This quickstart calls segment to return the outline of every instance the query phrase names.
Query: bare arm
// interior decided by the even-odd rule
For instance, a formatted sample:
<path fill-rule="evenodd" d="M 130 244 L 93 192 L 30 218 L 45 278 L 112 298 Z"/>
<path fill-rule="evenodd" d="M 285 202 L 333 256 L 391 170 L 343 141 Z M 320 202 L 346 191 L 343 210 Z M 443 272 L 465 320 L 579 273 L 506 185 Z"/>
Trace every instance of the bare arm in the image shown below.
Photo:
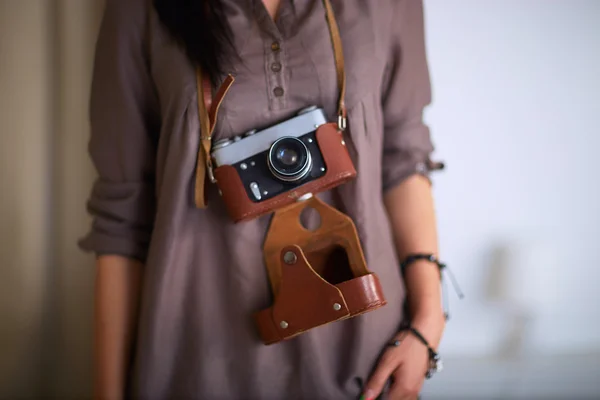
<path fill-rule="evenodd" d="M 384 200 L 393 230 L 398 256 L 402 259 L 411 253 L 427 253 L 438 254 L 437 232 L 433 198 L 430 183 L 426 178 L 420 175 L 413 175 L 397 186 L 389 190 L 385 195 Z M 410 314 L 413 325 L 421 329 L 433 346 L 437 346 L 441 338 L 444 325 L 443 309 L 441 305 L 440 273 L 436 264 L 426 261 L 420 261 L 413 264 L 406 270 L 405 281 Z"/>
<path fill-rule="evenodd" d="M 131 353 L 137 319 L 142 267 L 141 262 L 120 256 L 107 255 L 98 257 L 96 264 L 94 342 L 94 398 L 100 400 L 116 400 L 125 398 L 125 384 L 131 358 Z"/>

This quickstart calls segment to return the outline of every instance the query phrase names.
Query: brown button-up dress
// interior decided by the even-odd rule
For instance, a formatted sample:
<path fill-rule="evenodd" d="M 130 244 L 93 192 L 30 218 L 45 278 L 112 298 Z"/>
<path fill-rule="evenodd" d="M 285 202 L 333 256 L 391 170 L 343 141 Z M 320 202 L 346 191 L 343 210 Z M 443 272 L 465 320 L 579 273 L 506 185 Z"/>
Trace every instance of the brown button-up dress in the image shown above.
<path fill-rule="evenodd" d="M 97 45 L 91 103 L 91 136 L 89 150 L 99 175 L 87 205 L 95 220 L 89 233 L 80 243 L 81 248 L 100 254 L 119 254 L 145 261 L 141 309 L 130 386 L 132 396 L 151 399 L 356 399 L 387 341 L 394 335 L 403 317 L 404 290 L 389 224 L 382 201 L 383 193 L 413 173 L 422 173 L 432 149 L 428 130 L 422 121 L 422 110 L 430 101 L 430 87 L 424 46 L 422 1 L 418 0 L 332 0 L 342 39 L 347 73 L 348 128 L 345 139 L 359 176 L 355 180 L 320 196 L 351 216 L 357 227 L 369 268 L 378 275 L 389 305 L 358 317 L 316 328 L 291 340 L 270 346 L 263 346 L 250 316 L 272 302 L 269 282 L 262 258 L 262 245 L 270 216 L 234 225 L 229 219 L 215 186 L 209 187 L 207 210 L 194 207 L 194 175 L 199 143 L 199 129 L 195 72 L 185 53 L 169 36 L 147 0 L 108 0 Z M 272 21 L 260 0 L 224 0 L 240 60 L 229 71 L 237 77 L 220 110 L 214 141 L 292 117 L 300 109 L 313 104 L 323 107 L 331 120 L 335 120 L 338 91 L 332 46 L 321 0 L 283 0 L 277 22 Z"/>

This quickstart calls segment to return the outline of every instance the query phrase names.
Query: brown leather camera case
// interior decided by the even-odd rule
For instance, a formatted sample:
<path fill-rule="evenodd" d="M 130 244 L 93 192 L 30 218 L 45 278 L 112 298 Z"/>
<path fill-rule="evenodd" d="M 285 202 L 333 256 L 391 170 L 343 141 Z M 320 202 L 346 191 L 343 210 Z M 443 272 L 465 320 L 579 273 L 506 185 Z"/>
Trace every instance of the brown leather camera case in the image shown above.
<path fill-rule="evenodd" d="M 368 270 L 355 227 L 350 218 L 317 198 L 313 197 L 275 212 L 267 236 L 264 247 L 265 261 L 275 301 L 271 307 L 258 312 L 254 316 L 260 336 L 266 345 L 289 339 L 317 326 L 353 317 L 378 308 L 386 304 L 378 278 Z M 319 228 L 310 232 L 300 224 L 300 215 L 307 206 L 318 212 L 321 220 Z"/>
<path fill-rule="evenodd" d="M 267 200 L 257 203 L 252 201 L 248 196 L 238 173 L 232 165 L 221 166 L 215 169 L 214 174 L 230 217 L 236 222 L 252 219 L 261 215 L 272 212 L 279 208 L 292 204 L 299 198 L 308 193 L 316 193 L 331 189 L 355 177 L 356 171 L 345 145 L 342 132 L 339 131 L 335 123 L 327 123 L 319 127 L 316 132 L 316 137 L 327 168 L 325 175 L 317 179 Z"/>

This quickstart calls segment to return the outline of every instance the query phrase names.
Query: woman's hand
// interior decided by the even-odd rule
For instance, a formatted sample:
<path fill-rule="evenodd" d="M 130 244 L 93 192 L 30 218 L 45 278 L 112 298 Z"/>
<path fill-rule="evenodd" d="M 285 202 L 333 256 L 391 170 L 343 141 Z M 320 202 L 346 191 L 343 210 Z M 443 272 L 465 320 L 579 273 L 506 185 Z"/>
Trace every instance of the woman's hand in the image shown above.
<path fill-rule="evenodd" d="M 392 384 L 389 394 L 389 400 L 412 400 L 417 399 L 425 379 L 425 374 L 429 366 L 429 356 L 426 346 L 407 330 L 399 333 L 392 341 L 399 340 L 401 344 L 397 347 L 391 346 L 387 347 L 381 358 L 375 371 L 367 384 L 361 400 L 373 400 L 380 395 L 388 380 L 392 378 Z M 430 314 L 425 318 L 415 318 L 412 324 L 426 339 L 434 349 L 438 347 L 445 325 L 443 316 L 439 311 Z"/>

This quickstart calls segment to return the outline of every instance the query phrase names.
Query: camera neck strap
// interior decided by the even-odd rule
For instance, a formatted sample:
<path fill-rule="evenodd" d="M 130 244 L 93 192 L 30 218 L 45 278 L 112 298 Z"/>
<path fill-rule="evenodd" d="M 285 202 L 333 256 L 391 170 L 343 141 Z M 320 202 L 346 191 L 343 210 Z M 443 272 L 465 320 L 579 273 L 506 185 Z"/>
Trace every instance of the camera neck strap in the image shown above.
<path fill-rule="evenodd" d="M 206 187 L 207 183 L 206 176 L 208 175 L 210 182 L 215 183 L 216 180 L 214 176 L 211 156 L 210 156 L 212 136 L 216 122 L 218 110 L 226 94 L 234 81 L 233 75 L 229 74 L 221 85 L 219 89 L 216 93 L 213 102 L 211 97 L 212 91 L 209 78 L 203 76 L 201 69 L 197 68 L 198 113 L 200 128 L 200 141 L 197 159 L 195 182 L 195 203 L 198 208 L 207 208 Z"/>
<path fill-rule="evenodd" d="M 346 109 L 345 105 L 346 79 L 345 72 L 343 51 L 341 37 L 330 0 L 323 0 L 326 16 L 331 38 L 334 55 L 339 92 L 338 105 L 338 128 L 343 132 L 346 128 Z"/>
<path fill-rule="evenodd" d="M 198 102 L 198 112 L 200 127 L 200 142 L 197 160 L 195 183 L 195 203 L 198 208 L 206 208 L 207 204 L 206 193 L 206 175 L 212 183 L 216 182 L 213 172 L 212 160 L 210 156 L 212 135 L 216 124 L 218 110 L 224 98 L 235 79 L 231 74 L 227 76 L 213 97 L 210 79 L 202 72 L 201 68 L 196 68 Z M 346 110 L 344 101 L 346 88 L 346 84 L 343 53 L 340 33 L 330 0 L 322 0 L 324 6 L 326 19 L 329 29 L 333 50 L 339 91 L 337 123 L 338 128 L 341 132 L 346 129 Z"/>

